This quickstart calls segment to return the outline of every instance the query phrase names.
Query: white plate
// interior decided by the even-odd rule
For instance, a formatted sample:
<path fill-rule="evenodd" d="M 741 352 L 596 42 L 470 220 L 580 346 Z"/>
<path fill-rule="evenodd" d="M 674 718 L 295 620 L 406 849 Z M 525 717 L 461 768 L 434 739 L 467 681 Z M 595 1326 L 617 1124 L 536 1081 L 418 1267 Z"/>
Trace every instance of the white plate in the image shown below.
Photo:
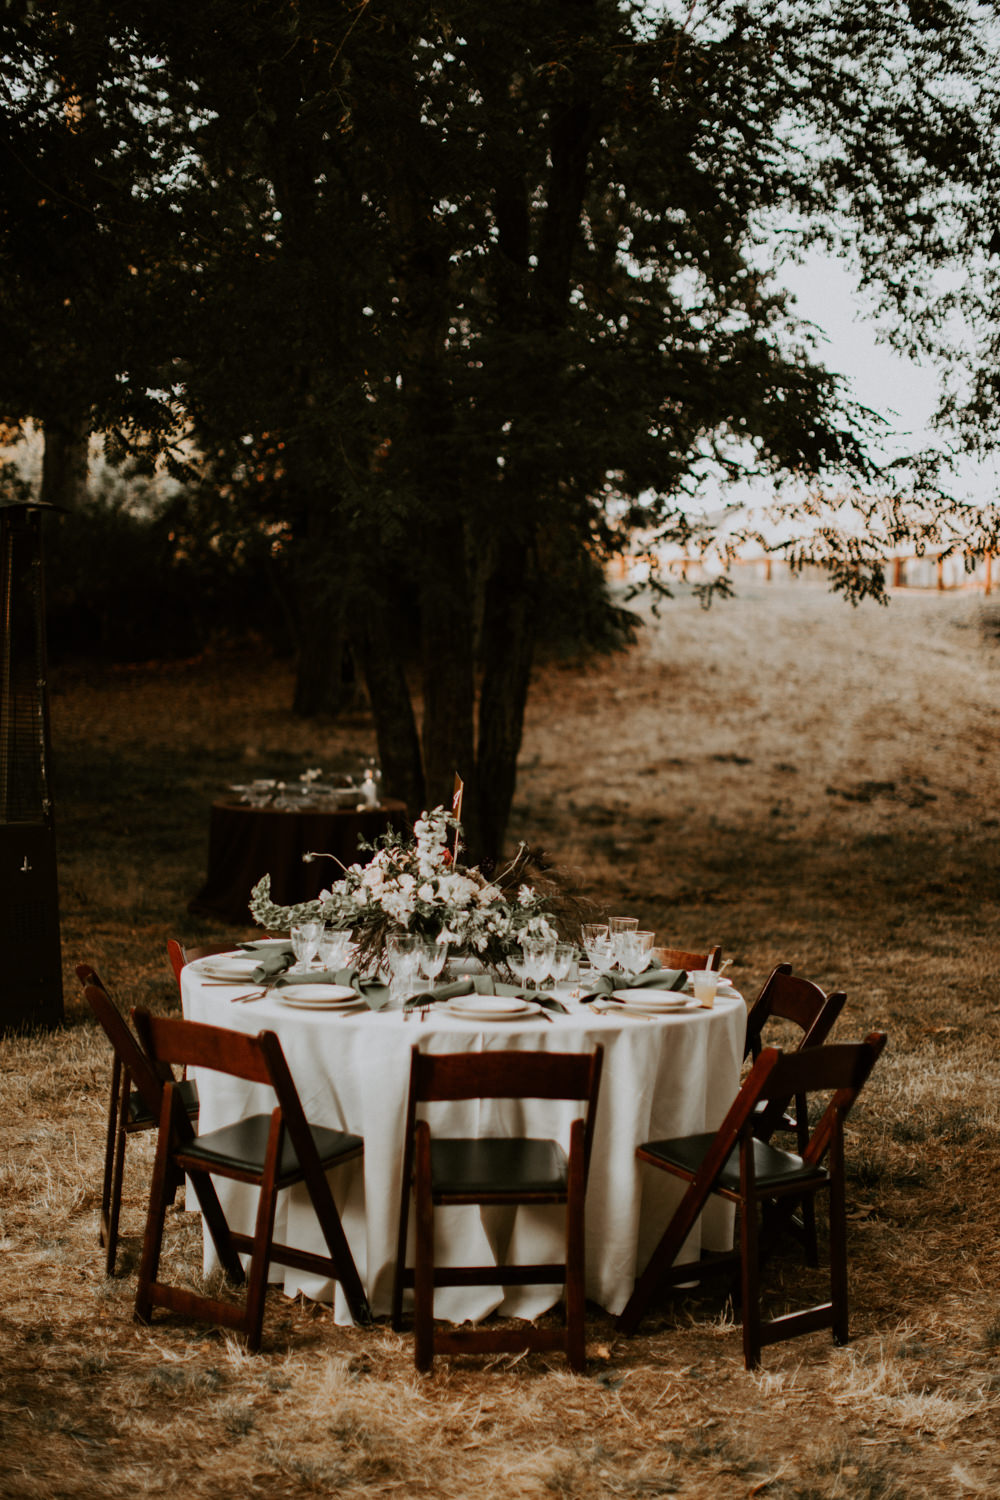
<path fill-rule="evenodd" d="M 332 1001 L 326 1000 L 318 1001 L 289 998 L 285 992 L 275 990 L 274 995 L 283 1003 L 295 1008 L 299 1008 L 307 1010 L 332 1012 L 338 1014 L 354 1013 L 359 1010 L 367 1009 L 366 1002 L 356 994 L 353 1001 L 337 1000 Z"/>
<path fill-rule="evenodd" d="M 348 986 L 320 983 L 294 985 L 277 986 L 274 992 L 277 998 L 292 1004 L 322 1006 L 326 1008 L 333 1006 L 345 1006 L 355 1003 L 361 1003 L 361 998 L 355 990 Z"/>
<path fill-rule="evenodd" d="M 642 1005 L 647 1009 L 668 1011 L 687 1008 L 690 1002 L 683 993 L 671 991 L 661 992 L 648 988 L 635 988 L 614 991 L 612 998 L 627 1004 Z"/>
<path fill-rule="evenodd" d="M 503 1021 L 514 1021 L 541 1012 L 541 1007 L 537 1004 L 505 997 L 477 996 L 468 998 L 468 1003 L 463 1003 L 467 997 L 457 997 L 451 1000 L 437 1003 L 436 1008 L 446 1013 L 464 1019 Z"/>
<path fill-rule="evenodd" d="M 636 1000 L 613 1003 L 605 1009 L 605 1014 L 613 1014 L 619 1008 L 628 1014 L 644 1016 L 648 1018 L 668 1018 L 697 1012 L 702 1010 L 700 1003 L 690 999 L 682 999 L 681 1003 L 667 1006 L 651 1005 L 640 1000 Z"/>
<path fill-rule="evenodd" d="M 213 955 L 200 960 L 196 960 L 193 966 L 204 976 L 220 980 L 227 980 L 237 983 L 252 979 L 259 965 L 259 961 L 243 954 Z"/>

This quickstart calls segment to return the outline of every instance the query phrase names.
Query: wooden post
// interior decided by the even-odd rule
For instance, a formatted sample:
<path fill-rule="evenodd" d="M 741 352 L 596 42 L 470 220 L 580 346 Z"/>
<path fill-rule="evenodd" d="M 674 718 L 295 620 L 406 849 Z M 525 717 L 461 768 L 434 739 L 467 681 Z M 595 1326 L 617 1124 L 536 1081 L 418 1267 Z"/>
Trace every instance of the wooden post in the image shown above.
<path fill-rule="evenodd" d="M 900 588 L 904 586 L 903 563 L 903 559 L 900 555 L 893 556 L 893 588 Z"/>
<path fill-rule="evenodd" d="M 936 570 L 937 580 L 937 588 L 940 592 L 944 590 L 944 578 L 943 559 L 940 555 L 937 560 Z"/>
<path fill-rule="evenodd" d="M 991 574 L 992 554 L 989 550 L 984 553 L 984 594 L 988 596 L 991 592 Z"/>

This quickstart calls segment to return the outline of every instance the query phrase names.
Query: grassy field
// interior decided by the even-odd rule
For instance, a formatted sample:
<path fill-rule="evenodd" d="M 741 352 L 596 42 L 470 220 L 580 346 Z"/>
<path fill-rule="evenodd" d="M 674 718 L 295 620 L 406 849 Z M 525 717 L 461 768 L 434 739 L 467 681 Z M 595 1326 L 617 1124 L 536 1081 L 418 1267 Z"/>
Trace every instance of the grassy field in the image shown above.
<path fill-rule="evenodd" d="M 286 667 L 241 657 L 111 671 L 57 670 L 53 696 L 67 1020 L 59 1034 L 0 1042 L 0 1348 L 0 1497 L 234 1496 L 647 1497 L 879 1500 L 1000 1494 L 1000 1246 L 995 1173 L 1000 1172 L 1000 936 L 998 918 L 1000 608 L 978 594 L 897 594 L 888 610 L 850 608 L 813 585 L 745 586 L 738 599 L 707 612 L 680 596 L 626 657 L 540 669 L 529 713 L 512 834 L 544 849 L 570 882 L 600 907 L 639 915 L 664 944 L 698 948 L 721 942 L 738 986 L 751 998 L 776 961 L 849 995 L 836 1038 L 887 1029 L 890 1044 L 850 1125 L 851 1344 L 838 1350 L 823 1333 L 766 1350 L 761 1374 L 745 1374 L 731 1307 L 717 1292 L 665 1301 L 632 1341 L 617 1339 L 611 1318 L 592 1309 L 587 1377 L 572 1376 L 558 1357 L 439 1362 L 433 1378 L 415 1377 L 409 1336 L 335 1327 L 327 1309 L 269 1296 L 263 1354 L 248 1358 L 235 1340 L 161 1316 L 150 1330 L 130 1320 L 150 1147 L 130 1142 L 120 1277 L 106 1280 L 96 1230 L 109 1052 L 78 999 L 73 965 L 93 962 L 125 1005 L 177 1008 L 164 943 L 241 935 L 191 918 L 185 907 L 204 876 L 209 803 L 233 780 L 352 765 L 375 744 L 364 712 L 325 727 L 294 719 Z M 201 1234 L 175 1216 L 171 1255 L 196 1280 Z M 774 1303 L 812 1289 L 793 1257 L 774 1266 Z"/>

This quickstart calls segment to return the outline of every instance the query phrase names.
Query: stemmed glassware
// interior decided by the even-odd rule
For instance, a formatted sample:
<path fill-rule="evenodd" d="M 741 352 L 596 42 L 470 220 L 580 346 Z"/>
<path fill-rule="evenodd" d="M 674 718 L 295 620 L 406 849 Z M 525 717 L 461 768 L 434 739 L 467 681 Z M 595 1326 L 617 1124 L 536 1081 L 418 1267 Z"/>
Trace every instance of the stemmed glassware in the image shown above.
<path fill-rule="evenodd" d="M 527 979 L 533 981 L 536 992 L 540 988 L 541 984 L 549 975 L 556 946 L 556 937 L 528 936 L 521 941 L 525 959 L 525 973 Z"/>
<path fill-rule="evenodd" d="M 639 974 L 649 967 L 652 957 L 651 950 L 643 945 L 642 937 L 636 932 L 626 932 L 618 935 L 615 945 L 616 959 L 622 969 L 633 974 Z"/>
<path fill-rule="evenodd" d="M 290 941 L 296 961 L 289 972 L 300 973 L 307 971 L 312 960 L 319 950 L 324 931 L 323 921 L 310 921 L 292 926 L 290 930 Z"/>
<path fill-rule="evenodd" d="M 585 924 L 580 928 L 584 948 L 593 968 L 603 972 L 610 970 L 613 965 L 614 959 L 608 924 Z"/>
<path fill-rule="evenodd" d="M 420 940 L 414 933 L 391 934 L 386 941 L 386 954 L 392 977 L 389 994 L 389 1005 L 401 1007 L 405 995 L 413 989 L 420 963 Z"/>
<path fill-rule="evenodd" d="M 335 970 L 345 966 L 352 936 L 351 930 L 340 930 L 327 927 L 323 932 L 319 947 L 319 956 L 324 968 Z"/>
<path fill-rule="evenodd" d="M 557 943 L 550 964 L 550 976 L 556 986 L 567 978 L 576 956 L 576 951 L 573 945 L 568 943 Z"/>
<path fill-rule="evenodd" d="M 447 945 L 428 940 L 420 943 L 418 951 L 418 967 L 420 975 L 432 983 L 440 974 L 445 964 L 447 957 Z"/>

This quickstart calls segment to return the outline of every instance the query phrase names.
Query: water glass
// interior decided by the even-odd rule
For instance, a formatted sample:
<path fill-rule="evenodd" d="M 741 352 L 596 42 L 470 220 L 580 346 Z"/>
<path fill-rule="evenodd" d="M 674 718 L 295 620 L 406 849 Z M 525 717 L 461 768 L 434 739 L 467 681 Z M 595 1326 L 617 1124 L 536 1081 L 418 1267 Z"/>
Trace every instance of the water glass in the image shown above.
<path fill-rule="evenodd" d="M 303 972 L 307 970 L 312 960 L 319 950 L 324 930 L 323 921 L 310 921 L 292 926 L 290 930 L 290 941 L 296 961 L 290 972 Z"/>
<path fill-rule="evenodd" d="M 615 943 L 615 956 L 622 969 L 633 974 L 639 974 L 649 967 L 652 956 L 651 951 L 642 948 L 638 933 L 626 932 L 617 936 Z"/>
<path fill-rule="evenodd" d="M 528 979 L 534 982 L 535 990 L 539 989 L 542 981 L 549 977 L 550 969 L 557 942 L 554 937 L 529 936 L 523 940 L 522 945 L 525 958 L 525 972 Z"/>
<path fill-rule="evenodd" d="M 389 1008 L 401 1008 L 406 994 L 412 991 L 420 963 L 420 940 L 414 933 L 391 934 L 386 941 L 387 958 L 392 977 L 389 994 Z"/>
<path fill-rule="evenodd" d="M 550 964 L 550 973 L 555 985 L 559 984 L 568 977 L 576 957 L 576 951 L 574 945 L 567 943 L 559 943 L 555 947 Z"/>
<path fill-rule="evenodd" d="M 326 927 L 322 935 L 318 951 L 321 962 L 326 969 L 336 970 L 345 966 L 348 956 L 352 935 L 351 929 L 341 930 Z"/>
<path fill-rule="evenodd" d="M 622 939 L 628 935 L 633 934 L 638 930 L 638 918 L 615 917 L 609 920 L 609 930 L 613 961 L 624 969 L 627 965 L 623 957 Z"/>
<path fill-rule="evenodd" d="M 694 970 L 690 974 L 694 997 L 703 1008 L 713 1008 L 718 988 L 722 978 L 721 974 L 715 970 Z"/>
<path fill-rule="evenodd" d="M 420 943 L 418 951 L 418 968 L 421 976 L 432 982 L 439 976 L 446 962 L 448 949 L 446 943 L 439 944 L 435 941 L 428 940 Z"/>

